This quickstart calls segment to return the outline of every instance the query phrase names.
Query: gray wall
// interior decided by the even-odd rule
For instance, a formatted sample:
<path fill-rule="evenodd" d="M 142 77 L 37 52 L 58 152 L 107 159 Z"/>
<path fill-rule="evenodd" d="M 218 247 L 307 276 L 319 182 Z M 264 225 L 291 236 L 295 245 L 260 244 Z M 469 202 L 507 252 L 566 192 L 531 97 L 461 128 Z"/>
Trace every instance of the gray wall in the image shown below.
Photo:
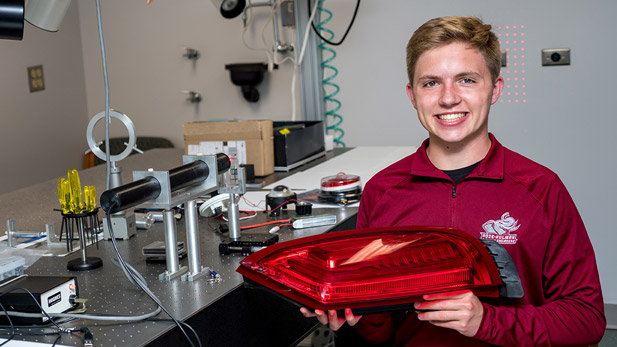
<path fill-rule="evenodd" d="M 524 63 L 525 73 L 516 75 L 525 78 L 525 87 L 511 79 L 505 91 L 525 90 L 525 104 L 521 93 L 519 103 L 508 101 L 507 94 L 492 109 L 488 126 L 503 144 L 543 164 L 559 174 L 571 193 L 584 220 L 596 252 L 606 303 L 617 303 L 617 277 L 615 273 L 617 237 L 613 220 L 617 204 L 614 196 L 617 192 L 617 182 L 614 178 L 617 162 L 613 147 L 617 122 L 614 100 L 617 69 L 611 62 L 616 55 L 614 16 L 617 11 L 617 1 L 599 0 L 591 2 L 550 0 L 546 1 L 422 1 L 389 0 L 385 1 L 363 1 L 354 27 L 345 44 L 337 49 L 337 57 L 333 63 L 339 70 L 338 83 L 342 87 L 338 99 L 344 104 L 340 113 L 346 118 L 343 124 L 347 145 L 418 145 L 426 136 L 405 93 L 406 76 L 404 56 L 405 46 L 414 29 L 430 18 L 447 15 L 477 15 L 495 27 L 502 26 L 502 41 L 507 31 L 510 43 L 503 47 L 518 48 L 517 64 Z M 563 67 L 542 67 L 540 63 L 541 48 L 572 48 L 572 65 Z M 342 23 L 332 20 L 336 32 L 342 34 L 356 0 L 340 0 L 326 3 Z M 524 44 L 513 45 L 513 25 L 524 25 Z M 525 59 L 520 58 L 520 48 L 525 48 Z M 511 66 L 510 77 L 515 67 Z"/>
<path fill-rule="evenodd" d="M 73 168 L 81 169 L 83 164 L 83 153 L 87 148 L 84 131 L 88 121 L 87 115 L 79 21 L 77 13 L 77 4 L 71 5 L 59 32 L 51 33 L 37 29 L 26 22 L 23 41 L 0 40 L 0 151 L 0 194 L 55 177 L 65 176 L 68 169 Z M 32 93 L 29 90 L 27 67 L 43 64 L 45 86 L 45 90 Z"/>
<path fill-rule="evenodd" d="M 446 15 L 478 15 L 496 26 L 524 26 L 526 57 L 517 62 L 525 64 L 525 101 L 498 103 L 492 110 L 490 127 L 502 143 L 556 171 L 567 185 L 583 216 L 596 251 L 606 302 L 617 303 L 617 279 L 612 268 L 617 261 L 613 249 L 617 243 L 617 234 L 613 231 L 612 214 L 617 207 L 612 195 L 617 192 L 616 182 L 610 174 L 617 168 L 611 140 L 617 122 L 612 102 L 617 70 L 610 63 L 612 57 L 617 56 L 612 16 L 617 12 L 617 1 L 597 0 L 591 3 L 572 0 L 518 1 L 488 0 L 449 1 L 363 0 L 356 23 L 345 44 L 336 48 L 337 57 L 333 63 L 339 70 L 341 111 L 347 146 L 378 145 L 417 145 L 426 137 L 405 94 L 404 46 L 414 29 L 429 18 Z M 193 120 L 270 118 L 276 120 L 289 119 L 291 112 L 290 86 L 293 69 L 291 63 L 283 63 L 280 69 L 268 75 L 260 88 L 263 101 L 253 106 L 242 99 L 239 88 L 232 85 L 224 68 L 226 63 L 265 61 L 264 53 L 245 48 L 241 41 L 242 27 L 240 19 L 224 20 L 207 0 L 155 1 L 148 7 L 143 0 L 102 0 L 103 19 L 111 88 L 111 106 L 129 115 L 135 123 L 139 136 L 167 136 L 177 146 L 182 146 L 182 123 Z M 85 143 L 85 127 L 90 118 L 104 108 L 104 95 L 94 1 L 74 1 L 59 33 L 47 33 L 28 26 L 23 42 L 0 41 L 0 99 L 3 121 L 0 151 L 3 167 L 0 192 L 63 175 L 68 168 L 80 166 Z M 572 65 L 568 67 L 540 67 L 540 48 L 568 47 L 572 49 Z M 330 25 L 340 38 L 351 15 L 356 0 L 338 0 L 325 3 L 335 13 Z M 29 94 L 26 81 L 26 67 L 42 63 L 45 67 L 47 91 Z M 253 47 L 261 44 L 261 30 L 267 18 L 266 10 L 255 10 L 255 20 L 246 36 Z M 197 107 L 187 102 L 180 90 L 192 89 L 204 93 L 204 101 Z M 202 57 L 194 64 L 182 57 L 185 45 L 200 49 Z M 271 40 L 271 27 L 265 27 L 266 39 Z M 284 36 L 294 38 L 295 34 L 289 30 Z M 111 127 L 115 136 L 122 131 Z"/>

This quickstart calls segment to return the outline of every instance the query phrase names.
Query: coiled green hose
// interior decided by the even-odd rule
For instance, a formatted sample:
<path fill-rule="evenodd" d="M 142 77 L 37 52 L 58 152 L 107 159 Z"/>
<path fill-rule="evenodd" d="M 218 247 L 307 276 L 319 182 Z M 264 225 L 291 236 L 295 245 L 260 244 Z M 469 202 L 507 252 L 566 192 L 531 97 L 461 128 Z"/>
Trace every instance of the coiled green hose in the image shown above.
<path fill-rule="evenodd" d="M 322 52 L 328 52 L 332 55 L 327 59 L 322 59 L 321 65 L 324 78 L 321 83 L 324 87 L 324 99 L 326 102 L 326 110 L 325 114 L 327 127 L 326 128 L 327 132 L 333 133 L 335 145 L 339 147 L 346 147 L 345 143 L 341 140 L 344 136 L 344 131 L 340 127 L 343 121 L 343 117 L 337 113 L 341 107 L 341 102 L 336 97 L 341 88 L 333 81 L 338 74 L 338 70 L 330 64 L 336 57 L 336 51 L 330 47 L 323 41 L 318 45 Z M 326 15 L 316 26 L 319 32 L 323 32 L 330 36 L 329 41 L 335 37 L 334 32 L 323 26 L 330 21 L 333 15 L 331 11 L 321 6 L 327 0 L 319 0 L 317 10 Z M 326 86 L 334 90 L 328 94 Z M 326 77 L 326 70 L 330 70 L 332 73 Z M 335 107 L 328 109 L 329 105 Z"/>

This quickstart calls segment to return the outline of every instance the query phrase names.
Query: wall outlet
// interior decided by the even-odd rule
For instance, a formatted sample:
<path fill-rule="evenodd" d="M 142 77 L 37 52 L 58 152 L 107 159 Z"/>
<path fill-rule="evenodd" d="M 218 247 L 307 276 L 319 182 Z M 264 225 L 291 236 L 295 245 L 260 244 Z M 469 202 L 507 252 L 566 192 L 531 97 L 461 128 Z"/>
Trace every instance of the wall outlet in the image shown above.
<path fill-rule="evenodd" d="M 570 48 L 562 48 L 560 49 L 542 49 L 542 66 L 565 65 L 570 65 Z"/>
<path fill-rule="evenodd" d="M 44 90 L 45 88 L 44 82 L 43 67 L 42 65 L 27 67 L 28 71 L 28 77 L 30 92 L 35 92 Z"/>

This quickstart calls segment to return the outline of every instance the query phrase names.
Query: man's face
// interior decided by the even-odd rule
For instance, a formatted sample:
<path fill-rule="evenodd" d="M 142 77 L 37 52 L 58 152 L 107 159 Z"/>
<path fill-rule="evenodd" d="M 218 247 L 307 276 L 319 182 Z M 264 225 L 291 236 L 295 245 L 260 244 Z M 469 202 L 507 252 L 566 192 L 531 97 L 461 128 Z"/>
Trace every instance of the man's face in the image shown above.
<path fill-rule="evenodd" d="M 445 146 L 452 144 L 466 145 L 474 141 L 486 141 L 488 130 L 488 117 L 490 106 L 497 101 L 503 87 L 503 80 L 501 76 L 493 81 L 490 72 L 482 55 L 478 50 L 463 43 L 455 42 L 425 52 L 421 55 L 416 64 L 413 83 L 407 85 L 407 93 L 414 107 L 417 111 L 420 122 L 428 130 L 431 145 L 437 142 Z"/>

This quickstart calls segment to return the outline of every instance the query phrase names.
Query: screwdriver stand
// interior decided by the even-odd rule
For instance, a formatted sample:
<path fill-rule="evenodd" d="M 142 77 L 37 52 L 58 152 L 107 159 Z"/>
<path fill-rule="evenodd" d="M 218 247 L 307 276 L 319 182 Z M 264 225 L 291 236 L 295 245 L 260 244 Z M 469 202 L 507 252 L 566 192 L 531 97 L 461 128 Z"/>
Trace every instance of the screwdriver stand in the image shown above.
<path fill-rule="evenodd" d="M 91 243 L 96 243 L 98 250 L 98 237 L 96 232 L 99 226 L 98 213 L 98 208 L 90 212 L 75 213 L 69 214 L 62 213 L 62 225 L 60 235 L 60 240 L 62 240 L 64 231 L 66 234 L 67 250 L 72 252 L 73 248 L 72 242 L 76 239 L 74 238 L 76 229 L 79 235 L 81 257 L 70 260 L 67 265 L 67 269 L 71 271 L 82 271 L 94 269 L 103 265 L 102 260 L 97 257 L 88 257 L 86 253 L 86 239 Z"/>
<path fill-rule="evenodd" d="M 210 273 L 207 267 L 202 267 L 200 263 L 199 232 L 195 199 L 217 189 L 217 165 L 215 156 L 207 156 L 185 155 L 182 160 L 185 165 L 198 160 L 205 162 L 211 170 L 207 178 L 199 184 L 191 185 L 171 192 L 170 176 L 168 171 L 133 171 L 133 177 L 134 181 L 153 176 L 160 184 L 161 190 L 159 195 L 155 200 L 144 203 L 138 206 L 142 208 L 163 209 L 163 219 L 165 231 L 166 259 L 167 270 L 159 276 L 159 280 L 170 280 L 182 275 L 182 281 L 192 281 Z M 179 266 L 175 221 L 172 210 L 174 207 L 183 204 L 185 208 L 187 245 L 187 253 L 189 261 L 189 268 Z"/>

